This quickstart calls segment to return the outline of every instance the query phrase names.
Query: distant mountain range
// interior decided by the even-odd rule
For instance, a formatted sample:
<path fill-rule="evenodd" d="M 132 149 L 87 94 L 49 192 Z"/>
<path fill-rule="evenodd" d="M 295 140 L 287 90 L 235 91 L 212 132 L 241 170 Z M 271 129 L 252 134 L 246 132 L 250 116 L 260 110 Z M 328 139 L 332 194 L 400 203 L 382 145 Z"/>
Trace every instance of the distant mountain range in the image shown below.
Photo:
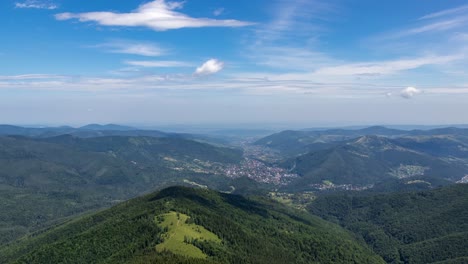
<path fill-rule="evenodd" d="M 118 136 L 137 137 L 141 136 L 146 137 L 166 137 L 181 138 L 219 145 L 224 145 L 228 144 L 228 140 L 218 135 L 193 134 L 165 132 L 157 130 L 144 130 L 131 127 L 112 124 L 103 125 L 95 124 L 90 124 L 82 127 L 76 128 L 68 126 L 35 128 L 6 125 L 0 125 L 0 136 L 7 136 L 12 135 L 39 138 L 43 138 L 54 137 L 62 135 L 70 135 L 82 138 L 87 138 L 113 136 Z"/>
<path fill-rule="evenodd" d="M 74 128 L 69 126 L 53 127 L 43 127 L 39 128 L 31 127 L 24 127 L 8 125 L 0 125 L 0 135 L 18 135 L 32 137 L 50 137 L 68 134 L 80 137 L 86 137 L 109 136 L 115 135 L 132 136 L 156 136 L 158 137 L 170 135 L 169 133 L 153 130 L 141 130 L 130 127 L 111 124 L 105 125 L 91 124 L 78 128 Z"/>
<path fill-rule="evenodd" d="M 465 143 L 468 143 L 468 129 L 451 127 L 445 128 L 439 128 L 428 130 L 400 130 L 377 126 L 353 130 L 341 129 L 320 130 L 312 131 L 294 131 L 290 130 L 281 132 L 259 139 L 254 143 L 257 145 L 271 148 L 278 151 L 283 155 L 289 157 L 306 153 L 312 150 L 316 150 L 325 149 L 331 146 L 334 146 L 336 142 L 348 140 L 367 135 L 373 135 L 389 137 L 391 138 L 409 136 L 417 137 L 418 136 L 437 136 L 450 135 Z"/>
<path fill-rule="evenodd" d="M 79 129 L 84 130 L 107 130 L 122 131 L 139 130 L 133 127 L 119 125 L 113 124 L 99 125 L 101 124 L 89 124 L 79 128 Z"/>

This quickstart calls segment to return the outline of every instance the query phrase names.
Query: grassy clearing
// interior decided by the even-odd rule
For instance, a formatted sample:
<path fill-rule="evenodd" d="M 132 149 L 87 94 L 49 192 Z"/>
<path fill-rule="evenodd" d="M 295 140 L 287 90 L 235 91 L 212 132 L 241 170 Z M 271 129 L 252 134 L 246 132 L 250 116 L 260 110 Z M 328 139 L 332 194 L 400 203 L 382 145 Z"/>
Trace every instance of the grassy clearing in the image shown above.
<path fill-rule="evenodd" d="M 288 206 L 301 210 L 306 210 L 307 206 L 312 202 L 315 200 L 316 196 L 312 192 L 292 193 L 270 192 L 269 195 L 270 198 L 275 200 L 287 206 Z"/>
<path fill-rule="evenodd" d="M 206 258 L 207 256 L 198 248 L 188 242 L 196 239 L 198 240 L 211 241 L 219 244 L 221 241 L 218 236 L 206 229 L 202 226 L 191 223 L 187 223 L 189 216 L 181 213 L 173 212 L 169 212 L 155 217 L 155 220 L 158 225 L 163 228 L 167 228 L 167 232 L 163 235 L 164 239 L 164 242 L 156 246 L 156 250 L 159 252 L 167 250 L 175 254 L 177 254 L 195 258 Z"/>

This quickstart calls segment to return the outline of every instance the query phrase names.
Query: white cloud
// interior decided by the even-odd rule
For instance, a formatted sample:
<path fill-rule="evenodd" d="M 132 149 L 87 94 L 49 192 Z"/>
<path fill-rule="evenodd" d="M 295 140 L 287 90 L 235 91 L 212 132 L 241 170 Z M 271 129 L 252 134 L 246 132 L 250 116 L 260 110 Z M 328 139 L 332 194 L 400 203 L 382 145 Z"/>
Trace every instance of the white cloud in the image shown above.
<path fill-rule="evenodd" d="M 168 51 L 155 44 L 145 43 L 140 43 L 121 41 L 112 42 L 96 45 L 92 47 L 107 49 L 108 52 L 115 53 L 128 54 L 144 56 L 153 57 L 165 55 Z"/>
<path fill-rule="evenodd" d="M 218 72 L 222 70 L 224 66 L 224 63 L 216 59 L 211 59 L 207 61 L 206 61 L 203 65 L 197 68 L 195 72 L 196 75 L 210 75 Z"/>
<path fill-rule="evenodd" d="M 409 99 L 417 95 L 422 93 L 422 90 L 418 89 L 414 87 L 407 87 L 400 92 L 400 96 L 406 99 Z"/>
<path fill-rule="evenodd" d="M 126 64 L 133 66 L 155 68 L 174 67 L 189 67 L 192 65 L 190 64 L 185 62 L 179 61 L 125 61 Z"/>
<path fill-rule="evenodd" d="M 40 9 L 44 9 L 53 10 L 58 8 L 58 6 L 57 5 L 47 1 L 31 0 L 26 0 L 28 1 L 20 2 L 16 2 L 15 5 L 16 8 L 25 8 Z"/>
<path fill-rule="evenodd" d="M 224 13 L 225 9 L 223 8 L 218 8 L 214 10 L 213 13 L 214 16 L 219 16 Z"/>
<path fill-rule="evenodd" d="M 183 7 L 183 2 L 167 2 L 164 0 L 156 0 L 140 5 L 135 11 L 128 13 L 100 12 L 76 13 L 60 13 L 55 16 L 57 20 L 62 20 L 77 19 L 81 22 L 95 22 L 104 26 L 148 27 L 156 31 L 162 31 L 174 29 L 187 28 L 214 27 L 240 27 L 252 25 L 254 23 L 235 20 L 221 20 L 206 18 L 194 18 L 180 12 L 174 11 Z"/>

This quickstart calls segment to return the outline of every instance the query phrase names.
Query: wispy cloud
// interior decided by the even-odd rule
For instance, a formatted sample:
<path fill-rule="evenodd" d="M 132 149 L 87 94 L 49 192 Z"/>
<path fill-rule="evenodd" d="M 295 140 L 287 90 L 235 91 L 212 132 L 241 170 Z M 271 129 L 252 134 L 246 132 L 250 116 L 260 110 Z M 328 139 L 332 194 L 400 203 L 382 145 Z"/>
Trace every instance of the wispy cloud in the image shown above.
<path fill-rule="evenodd" d="M 26 0 L 28 1 L 20 2 L 16 2 L 15 5 L 16 8 L 38 9 L 42 9 L 53 10 L 58 8 L 58 5 L 55 4 L 48 1 L 32 0 Z"/>
<path fill-rule="evenodd" d="M 431 56 L 408 59 L 401 59 L 389 61 L 358 63 L 354 63 L 329 67 L 322 68 L 315 71 L 315 74 L 320 75 L 330 75 L 334 76 L 341 75 L 369 75 L 371 76 L 392 74 L 403 71 L 419 68 L 428 65 L 438 65 L 447 63 L 462 59 L 461 55 L 450 55 L 448 56 Z"/>
<path fill-rule="evenodd" d="M 408 27 L 392 32 L 387 32 L 377 37 L 385 40 L 392 39 L 397 39 L 411 37 L 416 35 L 441 33 L 448 32 L 452 30 L 465 30 L 468 23 L 468 4 L 463 6 L 457 7 L 426 15 L 409 24 Z"/>
<path fill-rule="evenodd" d="M 423 86 L 419 88 L 409 87 L 402 90 L 401 85 L 396 85 L 360 82 L 359 83 L 341 82 L 336 78 L 327 82 L 318 82 L 312 79 L 291 79 L 286 76 L 279 76 L 275 78 L 267 78 L 251 76 L 247 74 L 222 78 L 199 78 L 190 74 L 174 74 L 156 75 L 152 74 L 126 77 L 99 77 L 71 76 L 40 74 L 29 74 L 13 76 L 0 76 L 0 89 L 30 90 L 39 91 L 94 92 L 101 92 L 105 94 L 118 93 L 123 93 L 135 95 L 153 93 L 164 90 L 177 91 L 195 90 L 200 91 L 227 91 L 234 93 L 259 96 L 266 95 L 291 95 L 310 96 L 316 98 L 384 98 L 395 94 L 407 99 L 423 93 L 432 96 L 457 94 L 462 95 L 468 95 L 468 85 L 461 86 L 449 85 L 441 87 L 435 86 Z"/>
<path fill-rule="evenodd" d="M 154 43 L 140 43 L 128 41 L 113 41 L 111 42 L 105 43 L 93 46 L 92 47 L 98 48 L 102 48 L 108 52 L 115 53 L 127 54 L 144 56 L 153 57 L 161 56 L 167 54 L 167 50 Z"/>
<path fill-rule="evenodd" d="M 211 59 L 205 62 L 205 63 L 196 69 L 195 74 L 196 75 L 210 75 L 216 73 L 220 71 L 224 68 L 224 63 L 216 59 Z"/>
<path fill-rule="evenodd" d="M 225 9 L 226 8 L 218 8 L 214 10 L 213 13 L 214 16 L 219 16 L 224 13 Z"/>
<path fill-rule="evenodd" d="M 326 31 L 326 22 L 338 12 L 339 8 L 328 1 L 306 0 L 297 0 L 293 1 L 283 0 L 277 0 L 272 2 L 268 9 L 271 13 L 271 19 L 266 23 L 255 28 L 254 33 L 247 43 L 244 55 L 254 66 L 267 66 L 269 70 L 284 71 L 294 71 L 307 72 L 336 63 L 337 60 L 321 51 L 317 48 L 321 40 L 321 34 Z"/>
<path fill-rule="evenodd" d="M 156 68 L 176 67 L 189 67 L 193 66 L 189 63 L 180 61 L 125 61 L 125 65 L 126 64 L 133 66 L 141 67 Z"/>
<path fill-rule="evenodd" d="M 176 10 L 183 8 L 184 2 L 167 2 L 164 0 L 156 0 L 140 5 L 135 11 L 128 13 L 104 12 L 72 13 L 60 13 L 55 16 L 57 20 L 64 20 L 77 19 L 81 22 L 95 22 L 103 26 L 114 26 L 137 27 L 147 27 L 156 31 L 161 31 L 184 28 L 217 27 L 242 27 L 254 24 L 250 22 L 230 19 L 228 20 L 222 20 L 206 18 L 197 18 L 191 17 Z"/>
<path fill-rule="evenodd" d="M 458 14 L 463 13 L 468 11 L 468 5 L 463 5 L 461 6 L 449 9 L 444 10 L 426 15 L 419 18 L 419 20 L 432 19 L 450 15 Z"/>
<path fill-rule="evenodd" d="M 261 65 L 280 70 L 289 70 L 308 71 L 338 63 L 337 60 L 332 58 L 324 53 L 312 50 L 306 48 L 287 45 L 264 45 L 260 46 L 254 46 L 250 48 L 250 52 L 247 57 L 252 60 L 257 65 Z"/>
<path fill-rule="evenodd" d="M 0 75 L 0 80 L 32 80 L 51 79 L 61 79 L 66 77 L 62 75 L 44 74 L 23 74 L 21 75 Z"/>
<path fill-rule="evenodd" d="M 397 38 L 409 36 L 419 34 L 426 33 L 430 33 L 444 31 L 457 28 L 466 25 L 466 22 L 468 22 L 468 16 L 461 16 L 459 17 L 451 18 L 438 21 L 411 28 L 397 33 L 393 35 L 390 35 L 390 37 Z"/>
<path fill-rule="evenodd" d="M 256 33 L 257 43 L 268 42 L 293 38 L 297 40 L 302 39 L 308 41 L 312 38 L 316 38 L 324 29 L 322 21 L 329 20 L 330 16 L 329 15 L 336 12 L 337 7 L 325 1 L 309 0 L 298 0 L 294 1 L 284 0 L 279 0 L 271 5 L 273 8 L 273 13 L 271 21 L 262 25 L 257 28 Z"/>

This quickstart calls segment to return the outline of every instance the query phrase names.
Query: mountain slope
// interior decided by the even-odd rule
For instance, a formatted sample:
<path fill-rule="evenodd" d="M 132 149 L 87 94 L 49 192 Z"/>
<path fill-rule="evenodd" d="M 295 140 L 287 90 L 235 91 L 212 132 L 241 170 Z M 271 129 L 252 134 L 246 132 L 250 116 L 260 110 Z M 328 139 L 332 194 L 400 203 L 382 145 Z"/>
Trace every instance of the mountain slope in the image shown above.
<path fill-rule="evenodd" d="M 381 259 L 355 241 L 349 234 L 338 227 L 323 220 L 290 210 L 278 204 L 267 201 L 251 200 L 239 196 L 219 193 L 213 191 L 176 187 L 172 187 L 162 191 L 126 202 L 105 211 L 78 219 L 45 232 L 0 249 L 0 262 L 7 263 L 166 263 L 250 263 L 384 263 Z M 169 215 L 180 218 L 172 225 L 179 226 L 186 220 L 187 225 L 197 226 L 202 234 L 209 232 L 210 239 L 194 239 L 190 232 L 185 232 L 184 245 L 198 249 L 201 255 L 184 254 L 168 246 L 167 251 L 158 251 L 159 245 L 170 239 L 173 231 L 163 224 Z"/>
<path fill-rule="evenodd" d="M 378 253 L 389 263 L 437 263 L 454 259 L 453 263 L 466 263 L 462 261 L 456 262 L 455 259 L 468 259 L 468 184 L 459 184 L 452 186 L 421 192 L 397 193 L 384 195 L 366 196 L 337 195 L 320 197 L 310 205 L 309 211 L 331 221 L 336 222 L 359 235 Z"/>
<path fill-rule="evenodd" d="M 301 176 L 289 188 L 305 188 L 313 184 L 317 184 L 327 181 L 337 184 L 348 184 L 363 185 L 374 184 L 380 181 L 393 178 L 409 178 L 419 176 L 433 177 L 452 181 L 456 181 L 468 174 L 468 166 L 459 160 L 452 161 L 433 156 L 428 153 L 407 148 L 409 143 L 402 144 L 399 140 L 376 136 L 364 136 L 351 141 L 347 141 L 329 149 L 311 152 L 288 161 L 282 164 Z"/>

